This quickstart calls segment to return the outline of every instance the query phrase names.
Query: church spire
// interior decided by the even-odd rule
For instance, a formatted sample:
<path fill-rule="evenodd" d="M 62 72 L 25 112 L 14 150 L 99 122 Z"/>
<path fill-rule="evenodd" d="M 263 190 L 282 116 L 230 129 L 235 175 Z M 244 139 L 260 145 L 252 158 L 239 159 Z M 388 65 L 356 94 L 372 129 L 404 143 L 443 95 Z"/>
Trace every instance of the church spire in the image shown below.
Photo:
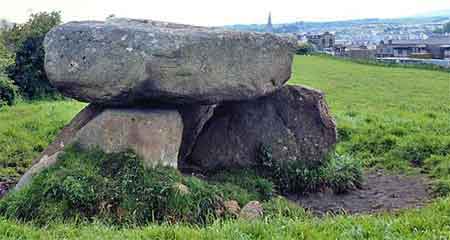
<path fill-rule="evenodd" d="M 270 11 L 269 13 L 267 27 L 266 31 L 269 32 L 273 32 L 272 18 L 271 13 Z"/>

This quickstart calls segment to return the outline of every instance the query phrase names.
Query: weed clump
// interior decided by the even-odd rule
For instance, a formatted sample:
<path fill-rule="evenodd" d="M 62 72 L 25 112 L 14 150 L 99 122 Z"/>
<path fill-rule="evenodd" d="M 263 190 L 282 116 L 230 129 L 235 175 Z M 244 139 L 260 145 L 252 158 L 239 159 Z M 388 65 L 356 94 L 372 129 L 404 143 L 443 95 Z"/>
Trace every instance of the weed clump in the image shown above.
<path fill-rule="evenodd" d="M 328 187 L 337 194 L 345 193 L 360 187 L 363 180 L 363 173 L 361 164 L 349 156 L 341 155 L 334 153 L 327 157 L 321 165 L 314 165 L 308 164 L 302 161 L 281 161 L 273 158 L 270 146 L 265 145 L 261 145 L 257 155 L 260 159 L 264 173 L 272 179 L 280 192 L 284 194 L 289 193 L 308 193 L 322 191 Z"/>
<path fill-rule="evenodd" d="M 304 219 L 309 215 L 304 208 L 300 208 L 296 203 L 290 201 L 283 197 L 278 196 L 271 199 L 263 203 L 264 213 L 266 218 L 271 219 L 287 218 L 292 219 Z"/>
<path fill-rule="evenodd" d="M 241 170 L 233 170 L 220 172 L 210 177 L 211 183 L 216 183 L 222 191 L 228 198 L 237 200 L 241 205 L 245 204 L 255 199 L 265 200 L 263 201 L 269 200 L 276 195 L 274 183 L 271 181 L 258 175 L 258 171 L 247 169 Z"/>
<path fill-rule="evenodd" d="M 361 188 L 363 180 L 363 173 L 361 164 L 357 161 L 352 158 L 348 155 L 343 155 L 333 154 L 323 168 L 325 178 L 325 182 L 328 187 L 332 189 L 335 193 L 340 194 L 348 192 L 355 189 Z"/>

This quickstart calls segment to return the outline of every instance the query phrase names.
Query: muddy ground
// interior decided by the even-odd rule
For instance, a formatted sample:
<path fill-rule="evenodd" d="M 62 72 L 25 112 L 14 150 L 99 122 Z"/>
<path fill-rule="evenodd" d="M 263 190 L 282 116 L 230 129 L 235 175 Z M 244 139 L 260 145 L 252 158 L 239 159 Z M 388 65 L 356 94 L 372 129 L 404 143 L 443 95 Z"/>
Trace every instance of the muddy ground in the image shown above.
<path fill-rule="evenodd" d="M 421 207 L 431 199 L 430 192 L 430 187 L 428 182 L 424 176 L 407 176 L 390 174 L 380 170 L 365 173 L 365 180 L 361 189 L 353 191 L 349 193 L 340 195 L 336 195 L 330 191 L 320 193 L 310 194 L 306 196 L 290 196 L 289 198 L 317 215 L 323 215 L 328 213 L 335 214 L 346 213 L 351 214 L 366 213 L 389 212 L 394 212 L 401 209 L 410 208 L 417 208 Z"/>
<path fill-rule="evenodd" d="M 429 184 L 424 176 L 409 176 L 390 174 L 380 170 L 365 173 L 365 180 L 361 189 L 350 192 L 346 194 L 337 195 L 330 191 L 319 193 L 310 194 L 306 196 L 292 195 L 287 197 L 317 215 L 346 213 L 349 214 L 370 213 L 383 212 L 391 212 L 407 208 L 416 208 L 421 207 L 431 199 L 429 188 Z M 13 182 L 0 182 L 0 198 L 7 193 L 14 184 Z"/>

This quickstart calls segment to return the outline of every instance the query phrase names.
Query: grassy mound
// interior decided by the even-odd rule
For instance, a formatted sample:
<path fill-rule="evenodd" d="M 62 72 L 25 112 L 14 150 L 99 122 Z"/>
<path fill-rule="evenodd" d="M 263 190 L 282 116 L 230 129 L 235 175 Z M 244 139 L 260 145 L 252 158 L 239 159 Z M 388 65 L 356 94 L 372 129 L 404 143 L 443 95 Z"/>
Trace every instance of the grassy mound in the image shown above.
<path fill-rule="evenodd" d="M 275 186 L 272 181 L 258 176 L 255 170 L 246 170 L 223 172 L 211 177 L 208 181 L 191 176 L 184 176 L 177 170 L 167 167 L 158 167 L 154 169 L 144 169 L 142 162 L 133 152 L 106 154 L 98 150 L 82 151 L 75 146 L 71 146 L 61 155 L 58 164 L 38 175 L 30 185 L 18 192 L 13 192 L 0 202 L 0 214 L 10 218 L 37 223 L 43 225 L 53 221 L 88 221 L 97 220 L 110 224 L 138 226 L 153 222 L 179 223 L 179 222 L 204 225 L 219 219 L 233 218 L 237 216 L 226 211 L 224 203 L 229 200 L 235 200 L 242 206 L 251 201 L 256 200 L 263 202 L 266 209 L 266 216 L 301 214 L 303 211 L 277 198 L 273 199 L 276 189 L 284 189 L 281 185 Z M 356 184 L 354 179 L 359 179 L 359 171 L 355 176 L 332 160 L 328 166 L 317 169 L 323 178 L 318 179 L 301 177 L 293 173 L 289 183 L 296 183 L 297 190 L 306 191 L 319 190 L 310 186 L 318 186 L 326 180 L 333 180 L 332 188 L 347 189 L 349 184 Z M 312 171 L 295 169 L 297 172 Z"/>
<path fill-rule="evenodd" d="M 61 156 L 58 164 L 37 176 L 29 186 L 18 192 L 14 192 L 0 202 L 0 213 L 8 217 L 43 224 L 51 221 L 70 220 L 88 220 L 99 219 L 108 223 L 118 224 L 141 225 L 150 222 L 183 222 L 199 224 L 205 224 L 223 216 L 216 212 L 226 200 L 237 199 L 241 205 L 251 200 L 264 200 L 258 196 L 271 196 L 273 189 L 270 182 L 247 174 L 247 180 L 256 180 L 255 185 L 264 185 L 260 192 L 253 193 L 236 185 L 229 183 L 222 184 L 208 183 L 195 177 L 186 177 L 182 175 L 175 169 L 164 167 L 159 167 L 149 170 L 144 169 L 141 161 L 131 152 L 116 154 L 106 154 L 98 150 L 86 151 L 80 151 L 75 147 L 71 147 Z"/>

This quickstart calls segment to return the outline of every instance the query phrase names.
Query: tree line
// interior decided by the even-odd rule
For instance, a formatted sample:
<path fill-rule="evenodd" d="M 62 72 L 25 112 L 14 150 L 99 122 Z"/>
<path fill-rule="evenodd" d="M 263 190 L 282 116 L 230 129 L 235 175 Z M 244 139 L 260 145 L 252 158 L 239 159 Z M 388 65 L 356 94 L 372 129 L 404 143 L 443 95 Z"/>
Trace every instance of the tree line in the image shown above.
<path fill-rule="evenodd" d="M 31 14 L 27 22 L 20 24 L 16 24 L 9 28 L 0 32 L 0 107 L 3 105 L 12 105 L 18 98 L 31 99 L 35 99 L 51 97 L 58 97 L 57 90 L 50 85 L 44 69 L 44 52 L 43 43 L 45 36 L 50 29 L 61 23 L 61 16 L 60 12 L 40 12 L 42 13 Z"/>

